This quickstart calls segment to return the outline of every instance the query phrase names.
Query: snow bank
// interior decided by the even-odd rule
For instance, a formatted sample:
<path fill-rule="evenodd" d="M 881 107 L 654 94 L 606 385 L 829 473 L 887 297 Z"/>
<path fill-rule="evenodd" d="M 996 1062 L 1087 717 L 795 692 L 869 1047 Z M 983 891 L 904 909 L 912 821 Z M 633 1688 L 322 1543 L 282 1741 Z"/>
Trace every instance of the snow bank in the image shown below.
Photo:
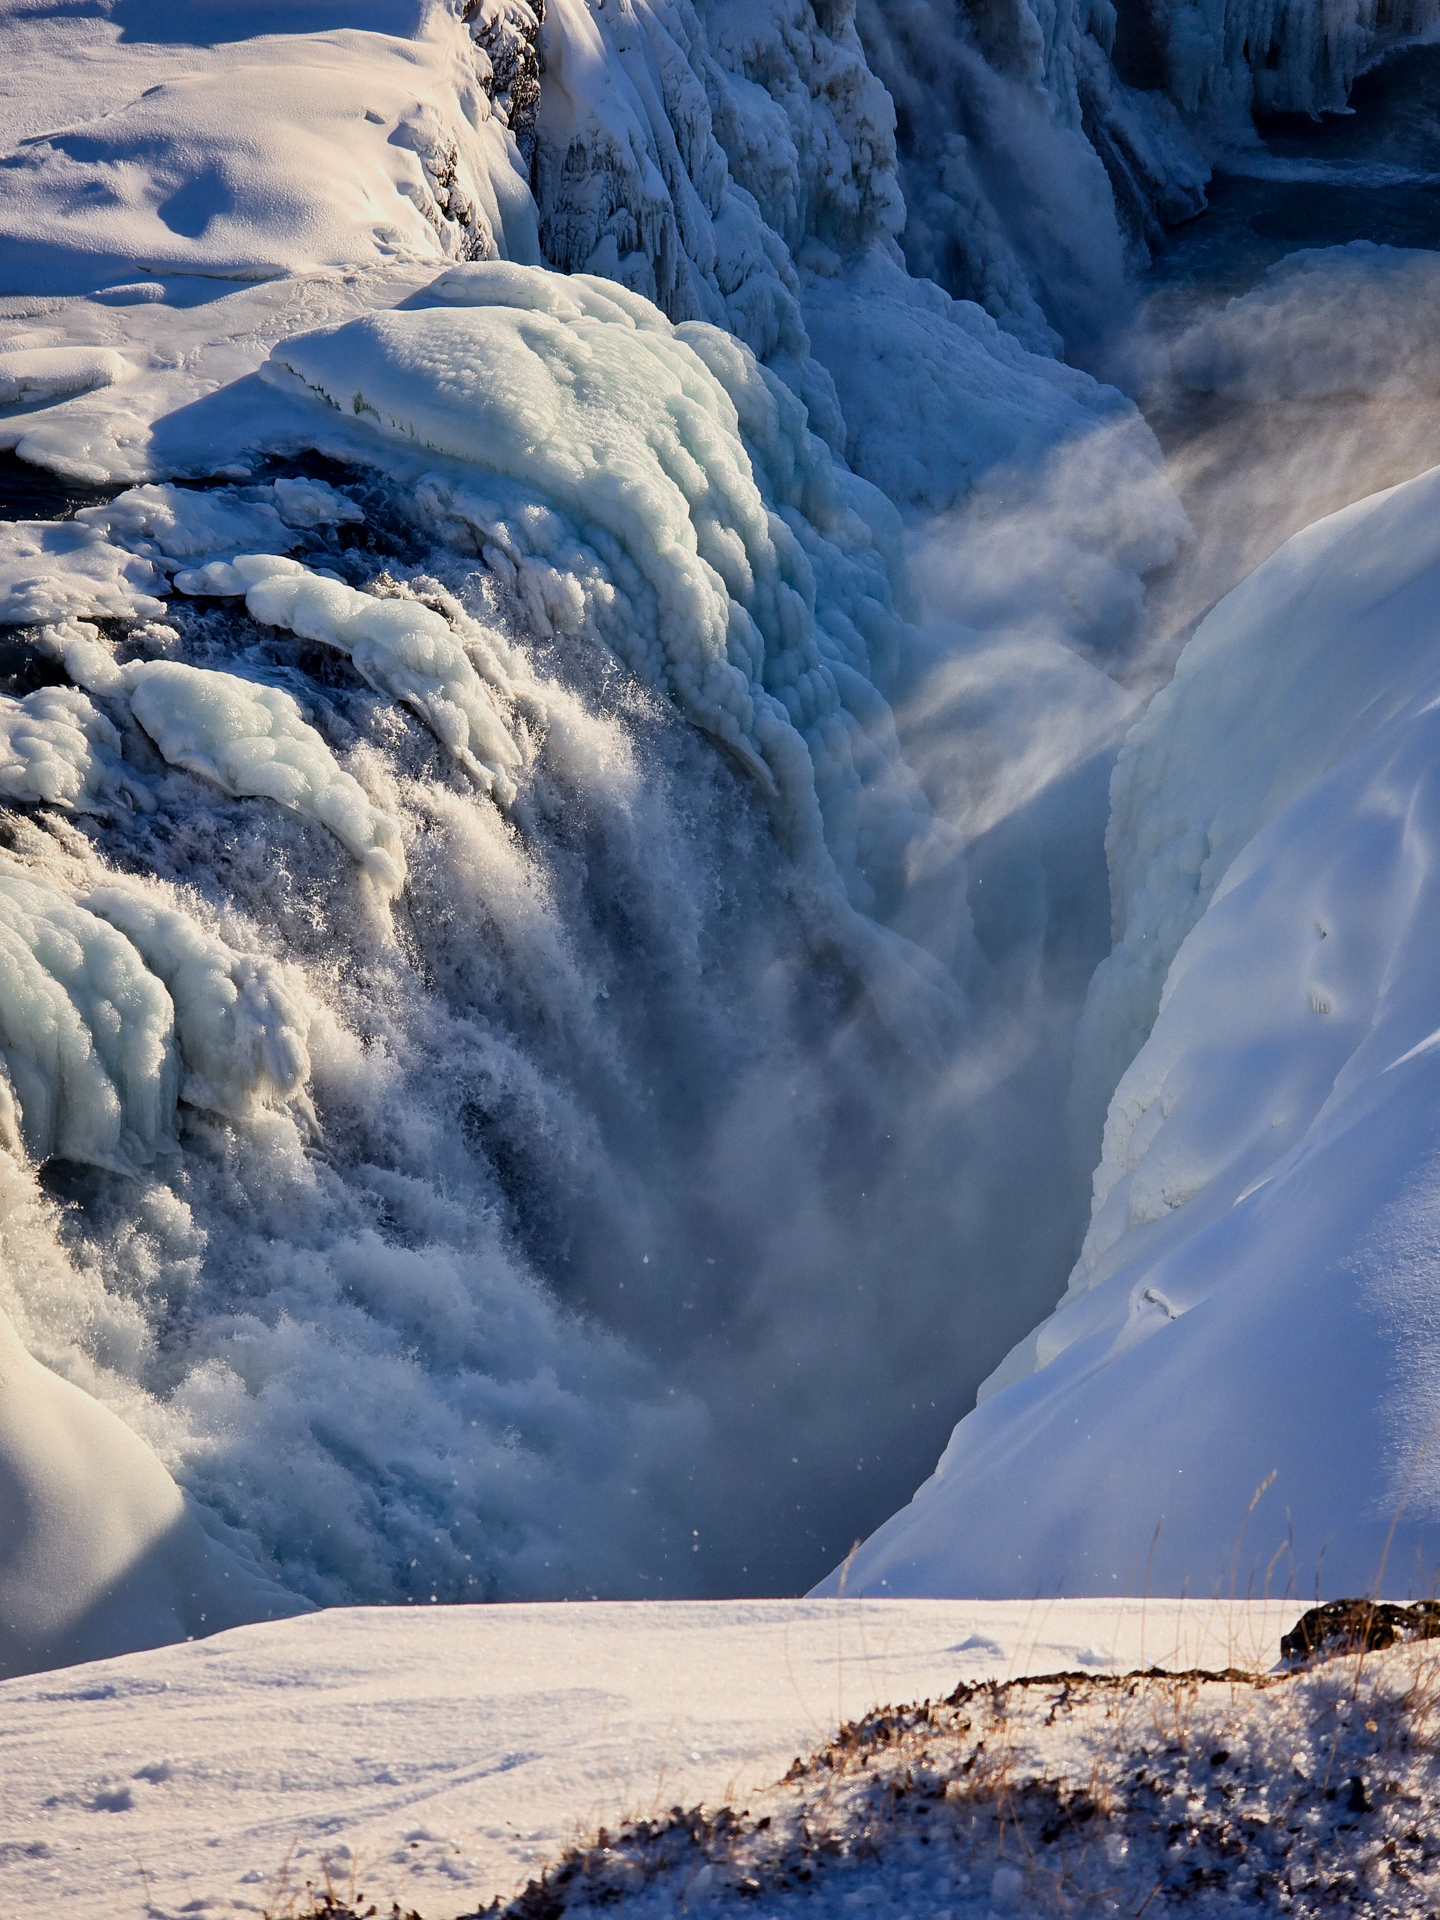
<path fill-rule="evenodd" d="M 1136 1667 L 1269 1666 L 1296 1606 L 1080 1603 L 811 1602 L 767 1601 L 336 1609 L 129 1657 L 76 1673 L 10 1681 L 1 1693 L 7 1728 L 0 1769 L 13 1851 L 5 1866 L 7 1894 L 22 1911 L 60 1908 L 76 1920 L 109 1920 L 122 1901 L 145 1901 L 167 1912 L 248 1910 L 275 1900 L 282 1860 L 292 1863 L 282 1895 L 321 1879 L 324 1860 L 342 1890 L 357 1862 L 366 1902 L 443 1920 L 506 1897 L 573 1843 L 577 1826 L 610 1825 L 653 1803 L 716 1807 L 778 1781 L 793 1760 L 881 1703 L 941 1697 L 955 1686 L 1086 1667 L 1098 1681 Z M 1052 1737 L 1061 1750 L 1073 1718 L 1062 1715 Z"/>
<path fill-rule="evenodd" d="M 414 39 L 345 31 L 239 39 L 190 50 L 185 69 L 140 86 L 100 116 L 24 139 L 0 172 L 0 234 L 6 247 L 12 293 L 80 293 L 134 280 L 137 264 L 148 274 L 185 273 L 248 280 L 384 258 L 534 257 L 535 222 L 520 157 L 485 88 L 490 69 L 450 9 L 434 8 L 428 33 Z"/>
<path fill-rule="evenodd" d="M 1079 1048 L 1076 1095 L 1094 1119 L 1151 1028 L 1170 964 L 1238 853 L 1265 823 L 1430 684 L 1440 613 L 1440 538 L 1436 517 L 1439 470 L 1358 503 L 1296 535 L 1209 614 L 1182 654 L 1172 683 L 1160 693 L 1127 739 L 1112 779 L 1112 812 L 1107 834 L 1115 947 L 1092 982 Z"/>
<path fill-rule="evenodd" d="M 131 711 L 168 762 L 210 780 L 229 794 L 269 798 L 310 817 L 333 832 L 385 892 L 396 892 L 404 885 L 405 865 L 398 823 L 374 807 L 355 778 L 342 770 L 318 733 L 303 720 L 294 699 L 281 689 L 260 686 L 228 674 L 163 661 L 133 664 L 124 675 Z"/>
<path fill-rule="evenodd" d="M 1433 252 L 1381 246 L 1362 240 L 1345 246 L 1292 252 L 1270 268 L 1260 285 L 1190 327 L 1171 348 L 1172 366 L 1181 383 L 1193 389 L 1251 402 L 1348 394 L 1397 399 L 1440 392 L 1440 350 L 1434 339 L 1432 318 L 1440 291 L 1440 261 Z"/>
<path fill-rule="evenodd" d="M 653 306 L 598 283 L 513 267 L 475 267 L 436 286 L 447 308 L 373 316 L 326 334 L 298 336 L 276 349 L 266 374 L 374 424 L 384 435 L 429 448 L 538 493 L 543 511 L 529 514 L 530 545 L 563 571 L 601 571 L 600 630 L 642 680 L 666 685 L 685 712 L 732 751 L 777 799 L 784 839 L 804 862 L 823 872 L 832 856 L 857 905 L 873 903 L 873 884 L 862 871 L 860 790 L 866 772 L 887 762 L 883 708 L 872 682 L 899 638 L 884 541 L 894 541 L 893 509 L 834 465 L 792 394 L 735 340 L 700 322 L 673 328 Z M 343 599 L 346 590 L 278 573 L 246 601 L 264 619 L 301 592 L 317 605 Z M 510 501 L 503 492 L 490 504 L 452 493 L 451 512 L 469 518 L 488 547 Z M 420 618 L 416 609 L 385 605 L 364 617 L 394 626 Z M 352 594 L 343 604 L 357 615 L 366 602 Z"/>
<path fill-rule="evenodd" d="M 1440 928 L 1440 672 L 1436 672 L 1439 470 L 1346 510 L 1295 538 L 1211 614 L 1183 654 L 1175 680 L 1129 736 L 1114 779 L 1111 854 L 1122 942 L 1098 978 L 1090 1012 L 1135 1034 L 1159 996 L 1158 1018 L 1110 1103 L 1090 1231 L 1060 1307 L 1006 1360 L 915 1500 L 862 1548 L 847 1576 L 850 1590 L 908 1592 L 1067 1590 L 1282 1585 L 1430 1592 L 1440 1557 L 1440 1469 L 1432 1444 L 1439 1409 L 1429 1330 L 1435 1288 L 1433 1126 L 1440 1013 L 1432 959 Z"/>

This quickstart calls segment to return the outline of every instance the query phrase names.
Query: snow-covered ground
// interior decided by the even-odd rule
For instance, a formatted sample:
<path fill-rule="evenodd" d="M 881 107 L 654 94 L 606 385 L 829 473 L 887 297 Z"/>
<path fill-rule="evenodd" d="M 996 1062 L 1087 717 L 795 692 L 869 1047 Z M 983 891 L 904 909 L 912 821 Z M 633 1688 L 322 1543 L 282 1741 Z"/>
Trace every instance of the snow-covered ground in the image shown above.
<path fill-rule="evenodd" d="M 181 1913 L 285 1911 L 285 1894 L 323 1888 L 325 1862 L 338 1892 L 355 1883 L 385 1912 L 391 1899 L 441 1920 L 510 1894 L 599 1826 L 697 1804 L 740 1806 L 872 1707 L 940 1698 L 959 1684 L 1065 1670 L 1105 1675 L 1144 1666 L 1269 1669 L 1298 1610 L 1294 1602 L 856 1602 L 840 1600 L 339 1610 L 227 1632 L 205 1641 L 0 1684 L 0 1912 L 86 1920 L 166 1920 Z"/>

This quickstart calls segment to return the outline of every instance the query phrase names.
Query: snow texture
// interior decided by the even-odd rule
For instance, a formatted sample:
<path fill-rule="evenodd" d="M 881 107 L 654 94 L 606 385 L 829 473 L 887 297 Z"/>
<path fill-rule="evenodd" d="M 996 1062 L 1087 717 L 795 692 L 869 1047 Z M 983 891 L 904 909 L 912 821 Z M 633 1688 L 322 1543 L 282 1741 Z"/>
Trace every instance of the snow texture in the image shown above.
<path fill-rule="evenodd" d="M 428 8 L 431 31 L 414 38 L 344 31 L 222 40 L 94 119 L 29 135 L 0 174 L 0 230 L 8 252 L 8 291 L 82 293 L 148 276 L 182 273 L 242 282 L 385 256 L 423 258 L 534 257 L 535 224 L 518 152 L 490 104 L 471 37 L 447 7 Z M 17 367 L 11 378 L 79 381 L 84 368 L 77 358 L 69 372 Z M 91 356 L 85 385 L 116 374 L 114 359 Z"/>

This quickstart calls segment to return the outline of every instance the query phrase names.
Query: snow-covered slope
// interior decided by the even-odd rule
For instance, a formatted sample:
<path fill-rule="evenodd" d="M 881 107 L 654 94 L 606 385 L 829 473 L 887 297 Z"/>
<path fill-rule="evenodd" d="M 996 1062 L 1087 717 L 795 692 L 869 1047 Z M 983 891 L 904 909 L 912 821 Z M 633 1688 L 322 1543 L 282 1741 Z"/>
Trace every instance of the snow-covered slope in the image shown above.
<path fill-rule="evenodd" d="M 1174 681 L 1129 735 L 1114 777 L 1110 850 L 1119 943 L 1091 986 L 1088 1070 L 1107 1086 L 1142 1039 L 1110 1102 L 1091 1225 L 1064 1300 L 994 1375 L 916 1499 L 863 1547 L 848 1572 L 849 1590 L 966 1593 L 1287 1587 L 1430 1592 L 1440 1551 L 1440 1461 L 1435 1454 L 1436 1080 L 1440 705 L 1440 469 L 1310 527 L 1214 609 L 1183 654 Z"/>

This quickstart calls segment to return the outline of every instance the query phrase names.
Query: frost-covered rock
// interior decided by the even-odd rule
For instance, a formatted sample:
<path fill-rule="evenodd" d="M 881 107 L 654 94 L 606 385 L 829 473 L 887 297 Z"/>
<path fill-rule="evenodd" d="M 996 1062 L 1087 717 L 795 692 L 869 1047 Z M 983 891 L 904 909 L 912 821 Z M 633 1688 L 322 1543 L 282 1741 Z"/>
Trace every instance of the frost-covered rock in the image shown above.
<path fill-rule="evenodd" d="M 308 816 L 335 834 L 384 892 L 396 892 L 404 885 L 405 863 L 397 822 L 374 807 L 355 778 L 341 769 L 319 734 L 304 721 L 293 698 L 282 689 L 261 686 L 229 674 L 199 669 L 177 662 L 136 662 L 124 675 L 132 713 L 168 762 L 211 781 L 231 795 L 268 798 Z"/>

